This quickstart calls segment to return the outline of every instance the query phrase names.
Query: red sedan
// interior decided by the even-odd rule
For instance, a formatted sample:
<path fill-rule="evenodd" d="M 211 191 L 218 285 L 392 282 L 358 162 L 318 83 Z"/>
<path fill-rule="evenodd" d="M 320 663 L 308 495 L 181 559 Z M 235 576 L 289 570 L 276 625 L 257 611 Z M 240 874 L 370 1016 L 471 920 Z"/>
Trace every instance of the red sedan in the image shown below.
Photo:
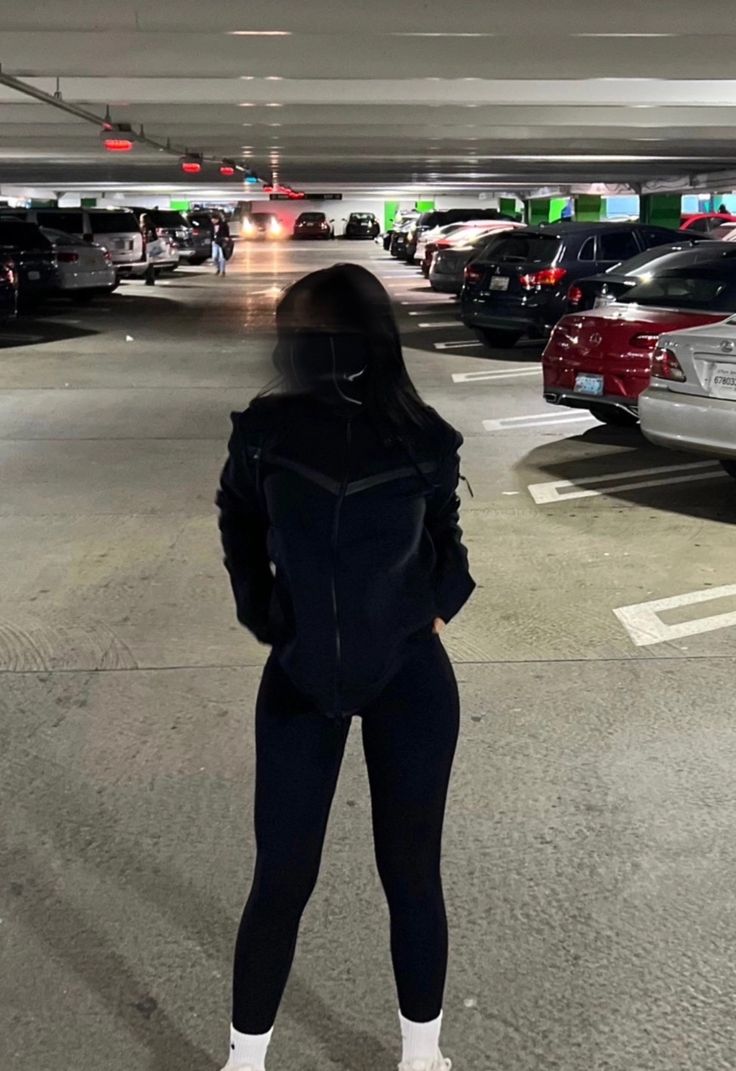
<path fill-rule="evenodd" d="M 652 353 L 661 334 L 720 321 L 736 312 L 736 264 L 714 263 L 666 270 L 640 282 L 615 303 L 580 314 L 566 315 L 555 327 L 543 355 L 544 398 L 552 404 L 588 409 L 597 419 L 609 424 L 630 425 L 638 423 L 638 395 L 649 386 Z"/>

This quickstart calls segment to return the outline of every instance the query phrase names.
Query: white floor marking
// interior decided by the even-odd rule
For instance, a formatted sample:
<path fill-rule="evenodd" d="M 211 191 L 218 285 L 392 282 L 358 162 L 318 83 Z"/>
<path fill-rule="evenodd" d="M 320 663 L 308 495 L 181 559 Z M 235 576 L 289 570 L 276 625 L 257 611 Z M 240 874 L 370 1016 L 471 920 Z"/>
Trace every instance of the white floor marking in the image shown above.
<path fill-rule="evenodd" d="M 600 490 L 584 488 L 572 481 L 562 480 L 533 484 L 527 487 L 536 504 L 549 504 L 589 497 L 593 497 L 625 490 L 644 488 L 716 478 L 727 476 L 715 462 L 705 461 L 695 463 L 627 471 L 608 475 L 581 478 L 581 484 L 605 484 Z M 671 476 L 672 473 L 685 472 L 692 473 L 694 469 L 696 474 Z M 656 479 L 640 480 L 636 477 L 656 476 Z M 568 493 L 569 488 L 575 489 Z"/>
<path fill-rule="evenodd" d="M 732 584 L 614 609 L 614 613 L 624 626 L 636 646 L 645 646 L 680 639 L 688 636 L 729 627 L 736 625 L 736 610 L 669 625 L 662 621 L 658 614 L 664 611 L 721 598 L 736 596 L 736 584 Z"/>
<path fill-rule="evenodd" d="M 458 325 L 458 321 L 449 321 L 445 322 L 436 323 L 428 322 L 417 323 L 417 327 L 422 328 L 443 328 L 452 327 L 456 328 Z"/>
<path fill-rule="evenodd" d="M 539 376 L 542 372 L 542 368 L 532 368 L 534 369 L 522 368 L 524 369 L 483 371 L 462 373 L 453 373 L 452 378 L 454 383 L 466 382 L 483 381 L 531 376 Z"/>
<path fill-rule="evenodd" d="M 436 310 L 426 307 L 433 303 L 424 302 L 422 303 L 410 303 L 413 304 L 423 304 L 425 307 L 418 311 L 411 311 L 407 314 L 410 316 L 420 316 L 430 314 L 435 311 L 439 314 L 449 312 L 446 307 L 446 303 L 434 303 L 441 306 Z"/>
<path fill-rule="evenodd" d="M 442 350 L 459 349 L 469 347 L 480 347 L 484 345 L 481 341 L 451 341 L 449 342 L 436 342 L 433 344 L 435 349 Z"/>
<path fill-rule="evenodd" d="M 484 420 L 483 425 L 487 431 L 506 430 L 512 430 L 518 428 L 532 428 L 558 424 L 565 424 L 577 422 L 598 422 L 590 415 L 579 415 L 551 416 L 547 413 L 533 415 Z"/>

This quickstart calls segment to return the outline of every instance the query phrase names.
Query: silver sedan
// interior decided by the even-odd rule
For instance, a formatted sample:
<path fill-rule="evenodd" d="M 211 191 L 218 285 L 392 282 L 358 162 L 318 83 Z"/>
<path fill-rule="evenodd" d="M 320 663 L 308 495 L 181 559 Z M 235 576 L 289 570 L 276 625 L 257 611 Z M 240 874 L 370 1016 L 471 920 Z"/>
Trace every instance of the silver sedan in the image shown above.
<path fill-rule="evenodd" d="M 736 316 L 725 321 L 661 336 L 653 357 L 651 386 L 639 396 L 639 415 L 642 431 L 649 440 L 660 446 L 716 457 L 730 475 L 736 477 Z"/>

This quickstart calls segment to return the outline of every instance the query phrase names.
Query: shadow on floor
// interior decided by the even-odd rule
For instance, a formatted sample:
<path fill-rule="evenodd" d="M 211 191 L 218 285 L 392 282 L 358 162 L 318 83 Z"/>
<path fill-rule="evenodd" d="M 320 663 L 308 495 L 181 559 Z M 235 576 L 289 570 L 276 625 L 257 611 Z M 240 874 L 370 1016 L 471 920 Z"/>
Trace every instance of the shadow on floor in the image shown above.
<path fill-rule="evenodd" d="M 567 448 L 564 459 L 560 457 L 560 439 L 537 447 L 523 457 L 520 466 L 536 468 L 540 474 L 539 481 L 569 481 L 575 485 L 566 492 L 589 490 L 598 492 L 604 497 L 657 510 L 732 524 L 736 523 L 736 481 L 724 473 L 716 459 L 657 448 L 645 438 L 638 427 L 624 428 L 603 425 L 591 428 L 564 441 Z M 580 447 L 579 457 L 571 456 L 573 443 Z M 597 447 L 614 447 L 612 453 L 602 453 Z M 571 499 L 571 505 L 577 505 L 580 499 Z M 563 487 L 559 492 L 564 498 L 566 491 Z"/>

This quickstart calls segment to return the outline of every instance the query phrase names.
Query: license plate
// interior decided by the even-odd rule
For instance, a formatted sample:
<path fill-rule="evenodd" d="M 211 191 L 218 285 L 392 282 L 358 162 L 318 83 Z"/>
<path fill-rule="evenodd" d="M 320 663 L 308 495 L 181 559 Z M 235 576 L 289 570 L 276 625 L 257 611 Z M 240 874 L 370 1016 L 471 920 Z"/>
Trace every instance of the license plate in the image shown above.
<path fill-rule="evenodd" d="M 728 364 L 716 364 L 714 368 L 711 376 L 709 389 L 711 394 L 716 397 L 736 400 L 736 363 Z"/>
<path fill-rule="evenodd" d="M 575 380 L 575 389 L 576 393 L 595 395 L 599 396 L 603 395 L 604 379 L 603 375 L 579 374 Z"/>
<path fill-rule="evenodd" d="M 27 274 L 28 279 L 35 281 L 40 279 L 40 271 L 29 270 Z"/>
<path fill-rule="evenodd" d="M 490 291 L 505 291 L 509 289 L 510 278 L 505 276 L 493 276 L 490 281 Z"/>

